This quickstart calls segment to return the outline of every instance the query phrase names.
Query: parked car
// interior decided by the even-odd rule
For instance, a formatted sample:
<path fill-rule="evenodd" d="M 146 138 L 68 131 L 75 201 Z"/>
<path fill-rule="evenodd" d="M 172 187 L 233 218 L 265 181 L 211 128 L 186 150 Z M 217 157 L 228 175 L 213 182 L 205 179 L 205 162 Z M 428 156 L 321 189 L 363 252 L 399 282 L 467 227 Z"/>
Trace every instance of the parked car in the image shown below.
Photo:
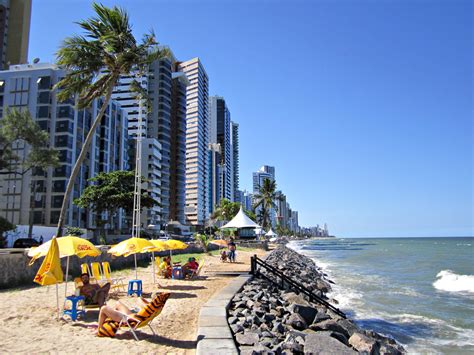
<path fill-rule="evenodd" d="M 31 238 L 20 238 L 15 241 L 13 245 L 13 248 L 28 248 L 38 246 L 41 244 L 35 239 Z"/>

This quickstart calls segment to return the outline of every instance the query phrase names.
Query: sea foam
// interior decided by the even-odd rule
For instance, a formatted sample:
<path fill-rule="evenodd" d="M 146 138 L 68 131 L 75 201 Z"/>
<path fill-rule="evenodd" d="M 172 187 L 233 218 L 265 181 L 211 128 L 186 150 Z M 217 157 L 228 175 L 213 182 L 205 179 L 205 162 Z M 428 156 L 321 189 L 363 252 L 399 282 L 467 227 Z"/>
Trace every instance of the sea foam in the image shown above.
<path fill-rule="evenodd" d="M 456 274 L 450 270 L 443 270 L 436 275 L 437 279 L 433 284 L 434 287 L 439 290 L 451 292 L 465 292 L 474 293 L 474 275 L 460 275 Z"/>

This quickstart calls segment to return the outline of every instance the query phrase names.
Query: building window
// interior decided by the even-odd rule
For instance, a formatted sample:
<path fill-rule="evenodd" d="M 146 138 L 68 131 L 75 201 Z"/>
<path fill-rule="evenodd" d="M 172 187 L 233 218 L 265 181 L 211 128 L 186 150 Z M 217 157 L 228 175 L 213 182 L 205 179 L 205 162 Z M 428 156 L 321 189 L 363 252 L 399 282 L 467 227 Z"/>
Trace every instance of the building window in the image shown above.
<path fill-rule="evenodd" d="M 44 77 L 40 77 L 37 79 L 38 87 L 39 90 L 50 90 L 51 88 L 51 77 L 47 76 L 42 76 Z"/>

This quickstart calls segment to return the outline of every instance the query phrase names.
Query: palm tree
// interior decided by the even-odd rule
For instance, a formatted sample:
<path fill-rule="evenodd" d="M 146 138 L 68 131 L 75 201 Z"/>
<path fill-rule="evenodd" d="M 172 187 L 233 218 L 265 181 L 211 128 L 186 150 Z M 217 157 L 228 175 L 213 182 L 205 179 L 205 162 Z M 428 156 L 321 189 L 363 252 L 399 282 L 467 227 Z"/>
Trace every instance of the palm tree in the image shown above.
<path fill-rule="evenodd" d="M 271 226 L 270 215 L 271 208 L 276 210 L 277 206 L 275 202 L 279 197 L 276 191 L 276 182 L 269 179 L 264 179 L 263 184 L 259 187 L 259 191 L 254 197 L 254 209 L 260 207 L 260 211 L 257 217 L 265 230 L 269 226 Z"/>
<path fill-rule="evenodd" d="M 79 109 L 87 107 L 97 98 L 104 97 L 102 105 L 87 135 L 79 156 L 74 166 L 66 188 L 58 224 L 57 237 L 61 236 L 68 205 L 73 186 L 89 148 L 94 134 L 110 101 L 113 89 L 121 75 L 129 75 L 136 72 L 143 73 L 149 63 L 169 55 L 168 49 L 159 49 L 153 33 L 144 35 L 142 42 L 138 44 L 132 32 L 128 14 L 123 9 L 116 7 L 109 8 L 93 2 L 93 8 L 97 16 L 77 23 L 85 31 L 85 35 L 76 35 L 66 38 L 57 54 L 57 64 L 66 70 L 66 76 L 55 86 L 61 90 L 57 93 L 58 100 L 64 101 L 76 96 L 78 97 L 77 105 Z"/>

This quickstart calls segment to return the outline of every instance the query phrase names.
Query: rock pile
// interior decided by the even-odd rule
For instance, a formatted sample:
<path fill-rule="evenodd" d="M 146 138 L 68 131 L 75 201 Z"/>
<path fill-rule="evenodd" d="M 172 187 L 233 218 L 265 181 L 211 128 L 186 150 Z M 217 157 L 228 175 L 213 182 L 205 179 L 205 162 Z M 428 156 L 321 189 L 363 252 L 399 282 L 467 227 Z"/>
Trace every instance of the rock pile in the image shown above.
<path fill-rule="evenodd" d="M 342 318 L 322 305 L 311 302 L 303 295 L 299 295 L 285 287 L 281 288 L 263 278 L 255 278 L 244 285 L 242 291 L 234 296 L 228 311 L 228 322 L 242 354 L 313 354 L 326 353 L 349 354 L 361 353 L 372 354 L 401 354 L 406 351 L 393 340 L 371 331 L 363 330 L 350 320 Z M 324 298 L 326 293 L 331 290 L 330 282 L 321 270 L 316 267 L 312 260 L 301 255 L 288 248 L 281 246 L 270 254 L 266 261 L 288 276 Z"/>

